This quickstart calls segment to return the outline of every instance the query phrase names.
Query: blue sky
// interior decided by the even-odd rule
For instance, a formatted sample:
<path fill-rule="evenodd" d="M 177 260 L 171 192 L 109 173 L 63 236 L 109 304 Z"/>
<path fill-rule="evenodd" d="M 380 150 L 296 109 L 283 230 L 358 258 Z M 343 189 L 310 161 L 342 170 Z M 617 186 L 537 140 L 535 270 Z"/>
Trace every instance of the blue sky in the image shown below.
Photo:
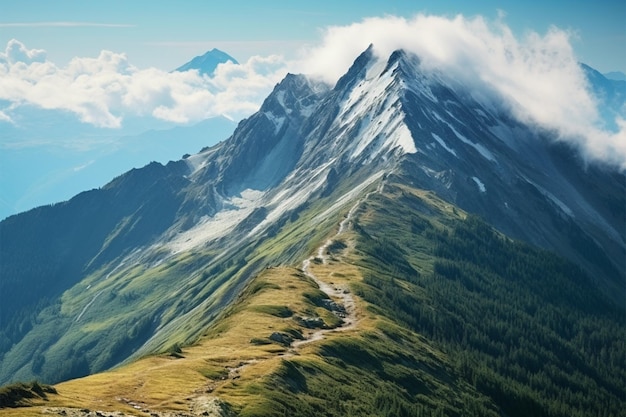
<path fill-rule="evenodd" d="M 572 43 L 579 59 L 603 72 L 615 70 L 626 71 L 626 2 L 617 0 L 583 1 L 579 0 L 530 2 L 485 0 L 481 1 L 356 1 L 352 0 L 282 1 L 231 0 L 226 2 L 220 1 L 180 0 L 175 2 L 111 0 L 107 1 L 45 0 L 0 1 L 0 46 L 15 38 L 29 47 L 46 50 L 48 59 L 62 65 L 75 56 L 97 56 L 102 49 L 126 53 L 131 63 L 142 68 L 153 66 L 168 71 L 214 47 L 221 49 L 243 62 L 252 55 L 280 54 L 288 57 L 297 53 L 302 45 L 314 43 L 320 38 L 321 29 L 330 25 L 347 25 L 367 17 L 391 14 L 409 18 L 419 12 L 451 17 L 459 13 L 469 17 L 477 15 L 493 20 L 503 10 L 505 23 L 519 36 L 530 30 L 543 34 L 552 25 L 575 32 Z"/>

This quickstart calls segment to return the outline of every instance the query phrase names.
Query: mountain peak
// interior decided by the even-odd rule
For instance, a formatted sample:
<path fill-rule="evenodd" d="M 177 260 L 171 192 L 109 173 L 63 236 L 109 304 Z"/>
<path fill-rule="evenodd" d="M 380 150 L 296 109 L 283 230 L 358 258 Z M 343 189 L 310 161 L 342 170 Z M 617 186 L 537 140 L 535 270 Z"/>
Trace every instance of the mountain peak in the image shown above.
<path fill-rule="evenodd" d="M 270 112 L 277 114 L 290 114 L 294 111 L 298 114 L 303 112 L 308 116 L 312 110 L 311 106 L 316 105 L 320 96 L 328 91 L 329 87 L 325 83 L 312 80 L 301 74 L 294 74 L 288 73 L 282 81 L 276 85 L 272 93 L 266 99 L 259 110 L 263 113 Z"/>
<path fill-rule="evenodd" d="M 357 57 L 346 74 L 341 77 L 337 82 L 334 89 L 338 91 L 350 88 L 350 86 L 354 84 L 359 77 L 363 77 L 369 64 L 375 60 L 373 44 L 370 44 L 366 50 Z"/>
<path fill-rule="evenodd" d="M 395 66 L 405 75 L 408 75 L 416 71 L 414 70 L 419 67 L 420 63 L 420 59 L 416 55 L 410 54 L 405 51 L 401 49 L 393 51 L 388 60 L 386 68 L 384 69 L 383 74 Z"/>
<path fill-rule="evenodd" d="M 190 61 L 179 67 L 174 71 L 182 72 L 195 69 L 202 75 L 211 75 L 215 70 L 219 64 L 229 62 L 229 61 L 235 64 L 239 64 L 237 60 L 228 54 L 214 47 L 213 49 L 200 56 L 197 56 Z"/>

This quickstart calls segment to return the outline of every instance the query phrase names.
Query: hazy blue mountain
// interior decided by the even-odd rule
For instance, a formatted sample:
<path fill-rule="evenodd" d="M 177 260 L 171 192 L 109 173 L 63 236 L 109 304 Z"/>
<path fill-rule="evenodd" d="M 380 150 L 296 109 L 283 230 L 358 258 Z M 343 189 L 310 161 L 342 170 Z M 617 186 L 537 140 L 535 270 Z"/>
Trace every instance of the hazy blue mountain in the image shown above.
<path fill-rule="evenodd" d="M 613 71 L 602 74 L 607 78 L 612 80 L 621 81 L 626 81 L 626 75 L 624 72 L 618 71 Z"/>
<path fill-rule="evenodd" d="M 238 64 L 237 60 L 221 50 L 215 48 L 202 55 L 194 57 L 192 60 L 175 69 L 175 71 L 186 71 L 194 69 L 199 71 L 200 74 L 212 75 L 219 64 L 229 62 L 229 61 L 235 64 Z"/>
<path fill-rule="evenodd" d="M 595 96 L 598 99 L 600 114 L 606 128 L 617 132 L 618 127 L 615 122 L 617 118 L 626 118 L 626 106 L 623 104 L 626 103 L 626 80 L 614 79 L 607 77 L 591 67 L 582 63 L 581 65 L 589 81 Z"/>

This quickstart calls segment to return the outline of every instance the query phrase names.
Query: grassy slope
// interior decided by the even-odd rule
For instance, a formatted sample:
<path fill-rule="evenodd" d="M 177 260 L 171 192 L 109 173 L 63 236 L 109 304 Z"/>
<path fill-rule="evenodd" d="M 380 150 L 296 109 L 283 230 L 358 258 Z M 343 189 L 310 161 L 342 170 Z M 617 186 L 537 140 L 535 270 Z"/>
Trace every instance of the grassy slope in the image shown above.
<path fill-rule="evenodd" d="M 342 402 L 335 415 L 363 415 L 366 410 L 386 407 L 384 399 L 362 395 L 378 385 L 380 393 L 392 393 L 403 398 L 402 407 L 409 403 L 410 396 L 402 385 L 420 385 L 426 408 L 441 406 L 435 399 L 453 398 L 457 405 L 463 402 L 462 398 L 478 398 L 468 385 L 459 379 L 448 366 L 444 355 L 422 338 L 367 310 L 362 300 L 358 300 L 358 325 L 352 330 L 324 334 L 325 339 L 293 348 L 268 340 L 268 336 L 277 331 L 295 338 L 306 337 L 314 330 L 304 328 L 295 321 L 294 316 L 320 316 L 330 325 L 336 323 L 335 317 L 326 309 L 315 304 L 317 286 L 297 268 L 278 267 L 264 270 L 252 280 L 237 300 L 196 344 L 182 349 L 181 359 L 169 355 L 151 356 L 112 371 L 56 385 L 59 395 L 51 397 L 45 407 L 62 406 L 107 410 L 133 411 L 136 403 L 149 410 L 177 409 L 182 411 L 213 396 L 217 396 L 243 415 L 282 415 L 284 410 L 303 412 L 308 415 L 330 408 L 328 404 Z M 360 270 L 354 265 L 349 244 L 341 259 L 326 265 L 312 265 L 312 271 L 320 278 L 336 284 L 352 284 L 362 279 Z M 311 232 L 305 227 L 319 211 L 314 207 L 302 215 L 302 221 L 284 227 L 277 244 L 259 250 L 279 253 L 298 242 L 298 236 L 319 233 L 314 241 L 323 242 L 322 226 Z M 29 412 L 37 414 L 41 408 L 19 409 L 19 415 Z M 306 251 L 313 252 L 315 245 L 310 241 Z M 306 380 L 307 388 L 297 385 L 300 379 Z M 340 218 L 331 218 L 330 222 L 337 223 Z M 345 358 L 345 351 L 354 353 Z M 10 415 L 12 410 L 3 410 Z"/>
<path fill-rule="evenodd" d="M 277 331 L 296 339 L 313 331 L 299 326 L 294 317 L 319 315 L 331 323 L 331 314 L 314 303 L 315 284 L 296 267 L 267 268 L 252 280 L 237 299 L 196 343 L 172 355 L 150 356 L 115 370 L 57 385 L 57 394 L 33 408 L 0 411 L 0 415 L 38 415 L 44 407 L 58 406 L 135 412 L 134 405 L 146 410 L 207 411 L 217 397 L 226 404 L 221 408 L 242 416 L 308 416 L 499 415 L 513 399 L 538 407 L 539 415 L 580 415 L 594 405 L 584 402 L 587 397 L 604 399 L 591 415 L 619 415 L 620 381 L 624 381 L 623 363 L 623 325 L 596 300 L 586 304 L 600 310 L 572 309 L 576 319 L 544 320 L 520 312 L 510 297 L 523 294 L 529 301 L 523 308 L 532 309 L 538 303 L 521 286 L 510 288 L 504 278 L 484 269 L 475 276 L 448 277 L 440 265 L 462 261 L 446 258 L 445 247 L 453 244 L 436 236 L 454 236 L 460 225 L 467 223 L 465 214 L 427 192 L 400 186 L 386 186 L 384 194 L 373 194 L 357 211 L 354 231 L 341 237 L 348 246 L 328 264 L 311 264 L 312 272 L 322 280 L 340 285 L 349 284 L 356 295 L 358 323 L 355 329 L 326 333 L 323 339 L 294 348 L 268 340 Z M 505 350 L 521 345 L 492 329 L 492 334 L 480 327 L 485 315 L 480 306 L 531 323 L 526 331 L 540 331 L 550 336 L 547 351 L 533 351 L 527 343 L 531 360 L 544 361 L 538 370 L 517 375 L 498 361 L 510 360 L 515 370 L 529 362 L 499 353 L 488 340 Z M 614 333 L 612 338 L 605 334 L 595 337 L 610 343 L 603 354 L 611 362 L 599 367 L 572 365 L 573 380 L 582 377 L 580 387 L 552 369 L 564 365 L 555 354 L 579 348 L 576 341 L 563 338 L 556 329 L 560 322 L 582 331 L 584 316 Z M 317 211 L 314 207 L 301 214 L 301 221 L 286 225 L 277 237 L 249 257 L 262 256 L 263 251 L 280 254 L 302 241 L 298 236 L 308 235 L 306 252 L 313 253 L 329 227 L 307 228 Z M 479 286 L 484 284 L 484 297 L 499 297 L 498 304 L 510 303 L 513 308 L 497 310 L 481 295 Z M 451 336 L 460 328 L 458 340 L 488 337 L 481 352 L 479 343 L 464 345 Z M 585 395 L 557 398 L 569 389 L 582 390 Z M 505 295 L 491 291 L 493 286 L 513 291 Z M 583 403 L 567 404 L 568 399 L 581 397 Z M 422 314 L 419 323 L 409 313 Z M 507 240 L 493 234 L 507 248 Z M 493 280 L 479 284 L 480 276 Z M 552 309 L 547 314 L 557 314 L 564 310 Z M 526 355 L 521 349 L 512 356 Z M 585 354 L 578 359 L 596 358 Z M 547 385 L 541 380 L 555 378 Z M 496 389 L 499 383 L 509 389 Z"/>
<path fill-rule="evenodd" d="M 38 415 L 44 407 L 71 407 L 110 411 L 136 412 L 134 404 L 151 411 L 176 410 L 188 412 L 191 405 L 199 409 L 215 395 L 242 415 L 282 415 L 285 409 L 292 415 L 297 411 L 312 415 L 331 408 L 328 403 L 342 403 L 336 415 L 368 415 L 361 412 L 372 407 L 376 398 L 363 395 L 379 384 L 381 394 L 387 391 L 402 392 L 398 385 L 380 380 L 380 375 L 415 382 L 415 387 L 423 392 L 426 404 L 433 402 L 431 395 L 461 399 L 454 385 L 468 387 L 451 374 L 440 353 L 430 347 L 425 340 L 363 310 L 358 311 L 358 329 L 325 334 L 325 340 L 304 345 L 297 349 L 271 342 L 268 338 L 273 332 L 282 332 L 296 338 L 311 331 L 300 327 L 292 317 L 284 317 L 282 310 L 268 306 L 285 307 L 295 315 L 327 315 L 326 311 L 304 296 L 317 290 L 315 284 L 297 269 L 285 267 L 267 269 L 252 281 L 235 305 L 229 308 L 217 325 L 211 328 L 198 343 L 182 349 L 181 354 L 152 356 L 115 370 L 56 385 L 58 395 L 50 395 L 49 400 L 37 407 L 2 410 L 1 415 Z M 359 280 L 358 271 L 353 265 L 334 264 L 317 268 L 333 275 L 333 281 L 338 283 Z M 388 349 L 394 338 L 398 341 L 394 349 Z M 334 394 L 337 398 L 323 398 Z M 350 351 L 355 355 L 345 356 Z"/>
<path fill-rule="evenodd" d="M 303 213 L 292 213 L 291 218 L 285 220 L 279 235 L 252 239 L 237 236 L 230 242 L 216 241 L 210 246 L 170 257 L 155 252 L 150 258 L 141 257 L 117 260 L 96 271 L 65 292 L 60 299 L 40 313 L 35 319 L 33 329 L 5 355 L 2 372 L 19 381 L 37 379 L 49 383 L 97 372 L 110 368 L 129 356 L 133 359 L 151 353 L 166 350 L 172 343 L 190 344 L 206 328 L 223 308 L 251 277 L 266 265 L 289 263 L 304 256 L 332 225 L 336 219 L 329 219 L 311 228 L 312 219 L 319 211 L 314 207 Z"/>

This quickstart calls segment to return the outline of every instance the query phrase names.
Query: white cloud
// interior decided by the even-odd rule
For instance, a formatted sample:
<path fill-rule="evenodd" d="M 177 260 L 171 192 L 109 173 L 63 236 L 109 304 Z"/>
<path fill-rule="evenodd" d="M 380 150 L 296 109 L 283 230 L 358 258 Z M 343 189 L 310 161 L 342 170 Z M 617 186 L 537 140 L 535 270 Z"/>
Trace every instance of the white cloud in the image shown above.
<path fill-rule="evenodd" d="M 91 160 L 83 164 L 73 167 L 72 170 L 73 172 L 77 172 L 81 171 L 96 162 L 94 161 L 96 160 Z"/>
<path fill-rule="evenodd" d="M 0 53 L 0 64 L 4 63 L 7 64 L 14 64 L 19 63 L 30 64 L 34 62 L 45 62 L 46 54 L 44 50 L 40 50 L 34 49 L 28 50 L 23 44 L 16 40 L 13 39 L 8 42 L 4 53 Z"/>
<path fill-rule="evenodd" d="M 486 91 L 513 110 L 516 116 L 524 121 L 537 123 L 543 127 L 558 133 L 559 139 L 577 144 L 589 160 L 601 160 L 626 169 L 626 124 L 622 118 L 615 122 L 621 128 L 618 133 L 602 130 L 596 101 L 591 94 L 570 42 L 570 32 L 552 28 L 544 36 L 531 31 L 518 39 L 502 21 L 488 22 L 481 17 L 467 18 L 459 15 L 453 18 L 418 15 L 411 19 L 391 16 L 380 18 L 371 18 L 346 26 L 330 27 L 324 30 L 321 44 L 306 51 L 306 56 L 300 64 L 300 68 L 333 83 L 346 72 L 355 57 L 371 43 L 379 56 L 388 57 L 395 49 L 402 49 L 415 53 L 420 59 L 424 70 L 438 70 L 482 93 Z"/>
<path fill-rule="evenodd" d="M 201 76 L 195 71 L 169 73 L 154 68 L 138 69 L 129 63 L 125 54 L 103 51 L 95 58 L 75 58 L 62 68 L 45 59 L 45 51 L 27 49 L 20 41 L 10 40 L 5 53 L 0 53 L 0 100 L 6 100 L 16 104 L 28 104 L 47 109 L 61 109 L 75 113 L 81 121 L 101 127 L 114 128 L 120 127 L 126 116 L 149 116 L 177 123 L 185 123 L 197 121 L 222 114 L 237 119 L 247 116 L 258 109 L 259 105 L 272 88 L 286 73 L 285 62 L 279 56 L 253 57 L 241 65 L 227 64 L 218 66 L 214 77 Z"/>
<path fill-rule="evenodd" d="M 11 117 L 7 115 L 4 111 L 0 110 L 0 122 L 5 122 L 13 124 L 13 121 Z"/>

